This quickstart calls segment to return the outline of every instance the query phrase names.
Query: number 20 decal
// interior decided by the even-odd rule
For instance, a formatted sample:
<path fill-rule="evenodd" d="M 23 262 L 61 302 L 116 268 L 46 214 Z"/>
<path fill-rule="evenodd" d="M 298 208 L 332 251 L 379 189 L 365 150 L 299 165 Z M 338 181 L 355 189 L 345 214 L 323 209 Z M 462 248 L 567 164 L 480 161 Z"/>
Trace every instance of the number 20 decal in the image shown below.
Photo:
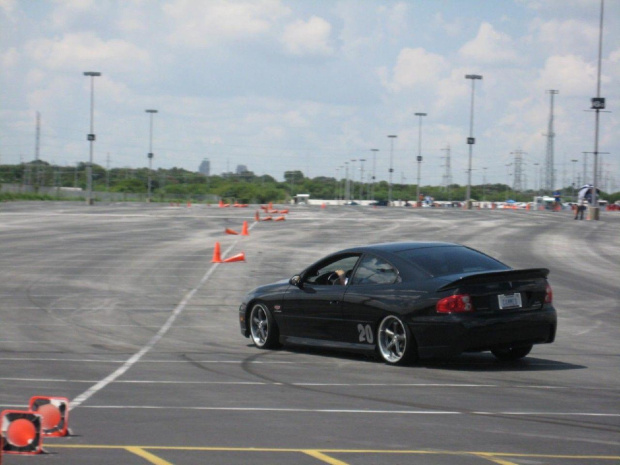
<path fill-rule="evenodd" d="M 357 328 L 359 335 L 359 341 L 362 342 L 366 342 L 370 344 L 374 343 L 374 337 L 372 329 L 370 325 L 366 325 L 358 324 Z"/>

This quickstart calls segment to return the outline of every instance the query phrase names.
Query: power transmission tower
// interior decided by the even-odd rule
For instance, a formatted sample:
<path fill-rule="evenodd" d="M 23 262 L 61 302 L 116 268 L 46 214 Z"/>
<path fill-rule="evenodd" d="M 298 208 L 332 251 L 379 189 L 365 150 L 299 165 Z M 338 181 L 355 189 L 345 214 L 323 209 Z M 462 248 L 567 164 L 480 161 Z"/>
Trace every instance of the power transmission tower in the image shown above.
<path fill-rule="evenodd" d="M 553 191 L 555 185 L 554 172 L 554 138 L 555 136 L 553 123 L 554 121 L 554 95 L 558 94 L 559 90 L 549 90 L 545 92 L 550 93 L 550 112 L 547 135 L 545 134 L 547 138 L 546 156 L 545 163 L 545 189 L 549 191 Z"/>
<path fill-rule="evenodd" d="M 523 190 L 523 181 L 522 183 L 523 175 L 522 167 L 523 163 L 523 155 L 526 153 L 519 149 L 514 152 L 511 152 L 511 154 L 514 154 L 514 159 L 513 164 L 514 168 L 513 189 L 515 192 Z"/>

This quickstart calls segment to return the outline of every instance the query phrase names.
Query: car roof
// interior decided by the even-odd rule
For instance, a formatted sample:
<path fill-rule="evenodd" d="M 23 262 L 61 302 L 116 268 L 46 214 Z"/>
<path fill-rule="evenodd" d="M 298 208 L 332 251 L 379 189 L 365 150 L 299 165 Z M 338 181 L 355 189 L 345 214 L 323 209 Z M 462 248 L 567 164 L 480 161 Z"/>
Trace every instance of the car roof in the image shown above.
<path fill-rule="evenodd" d="M 406 250 L 437 247 L 454 246 L 462 246 L 458 244 L 446 242 L 428 241 L 410 241 L 408 242 L 396 242 L 372 244 L 363 246 L 354 247 L 340 251 L 339 253 L 354 252 L 377 252 L 398 253 Z"/>

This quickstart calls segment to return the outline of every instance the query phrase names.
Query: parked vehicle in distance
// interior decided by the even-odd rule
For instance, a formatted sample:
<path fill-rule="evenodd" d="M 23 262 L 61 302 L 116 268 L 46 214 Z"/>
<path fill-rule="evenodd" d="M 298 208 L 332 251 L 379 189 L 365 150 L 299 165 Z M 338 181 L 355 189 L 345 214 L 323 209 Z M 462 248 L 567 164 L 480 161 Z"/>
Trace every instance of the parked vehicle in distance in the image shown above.
<path fill-rule="evenodd" d="M 552 343 L 555 339 L 557 320 L 552 291 L 547 279 L 550 270 L 543 268 L 515 269 L 481 252 L 459 244 L 436 242 L 405 242 L 379 244 L 346 249 L 325 257 L 289 279 L 254 289 L 245 296 L 239 308 L 240 329 L 243 336 L 250 337 L 256 347 L 263 349 L 278 348 L 281 344 L 304 345 L 374 352 L 387 364 L 405 364 L 421 357 L 454 356 L 464 352 L 491 351 L 500 361 L 516 360 L 528 355 L 534 344 Z"/>

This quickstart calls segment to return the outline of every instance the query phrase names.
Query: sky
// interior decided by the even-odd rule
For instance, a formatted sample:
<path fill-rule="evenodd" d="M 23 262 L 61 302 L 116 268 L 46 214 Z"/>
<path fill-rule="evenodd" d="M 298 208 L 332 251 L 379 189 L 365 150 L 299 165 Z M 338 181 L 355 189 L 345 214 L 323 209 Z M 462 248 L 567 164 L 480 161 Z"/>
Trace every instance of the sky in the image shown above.
<path fill-rule="evenodd" d="M 442 185 L 450 173 L 453 183 L 467 184 L 469 148 L 466 142 L 473 122 L 472 184 L 505 183 L 534 189 L 545 183 L 545 166 L 553 89 L 553 133 L 555 187 L 592 181 L 592 154 L 595 150 L 595 113 L 591 111 L 591 98 L 597 96 L 600 0 L 151 0 L 0 0 L 0 164 L 15 164 L 36 159 L 37 112 L 40 116 L 39 158 L 66 167 L 89 161 L 91 82 L 94 87 L 94 163 L 111 168 L 148 166 L 151 115 L 144 110 L 153 109 L 153 169 L 177 167 L 197 171 L 202 159 L 210 159 L 212 175 L 234 170 L 241 164 L 258 175 L 268 174 L 281 181 L 286 170 L 300 170 L 308 177 L 326 176 L 344 178 L 388 180 L 390 164 L 394 183 L 416 184 L 419 172 L 421 185 Z M 620 0 L 605 0 L 600 96 L 605 97 L 607 112 L 600 112 L 599 159 L 601 174 L 598 185 L 611 192 L 620 191 Z M 83 75 L 89 70 L 102 73 L 94 78 Z M 465 79 L 470 74 L 482 75 L 482 80 Z"/>

